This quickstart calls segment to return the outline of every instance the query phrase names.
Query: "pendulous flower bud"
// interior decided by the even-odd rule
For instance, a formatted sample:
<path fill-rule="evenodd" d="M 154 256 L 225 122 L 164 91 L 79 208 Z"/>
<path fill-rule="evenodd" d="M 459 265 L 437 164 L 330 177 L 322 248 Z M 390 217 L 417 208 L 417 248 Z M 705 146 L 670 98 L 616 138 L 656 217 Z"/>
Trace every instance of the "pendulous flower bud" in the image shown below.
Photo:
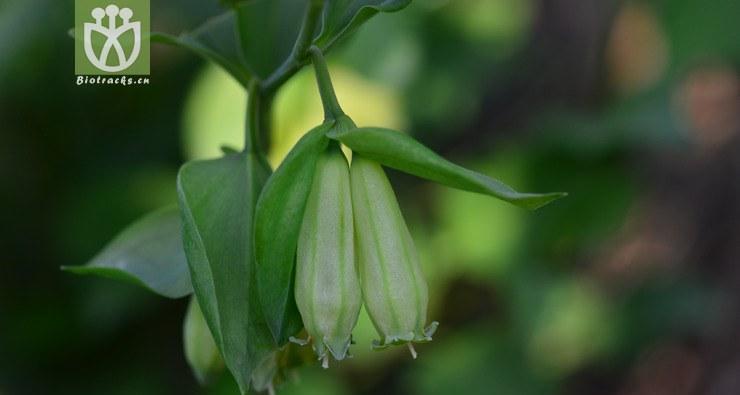
<path fill-rule="evenodd" d="M 183 329 L 183 336 L 185 356 L 197 379 L 201 384 L 205 384 L 209 382 L 224 370 L 224 363 L 196 299 L 192 295 L 185 318 Z"/>
<path fill-rule="evenodd" d="M 295 298 L 307 332 L 312 340 L 314 349 L 324 367 L 328 366 L 327 349 L 338 361 L 347 356 L 351 340 L 351 333 L 357 321 L 362 301 L 358 277 L 355 266 L 354 233 L 349 168 L 347 161 L 336 143 L 318 160 L 298 240 L 295 282 Z"/>
<path fill-rule="evenodd" d="M 420 266 L 418 256 L 389 181 L 380 165 L 354 152 L 350 171 L 353 208 L 359 273 L 365 307 L 382 339 L 373 343 L 375 348 L 383 348 L 392 344 L 407 343 L 414 359 L 417 355 L 410 342 L 429 342 L 438 323 L 433 323 L 425 330 L 428 300 L 427 287 Z"/>

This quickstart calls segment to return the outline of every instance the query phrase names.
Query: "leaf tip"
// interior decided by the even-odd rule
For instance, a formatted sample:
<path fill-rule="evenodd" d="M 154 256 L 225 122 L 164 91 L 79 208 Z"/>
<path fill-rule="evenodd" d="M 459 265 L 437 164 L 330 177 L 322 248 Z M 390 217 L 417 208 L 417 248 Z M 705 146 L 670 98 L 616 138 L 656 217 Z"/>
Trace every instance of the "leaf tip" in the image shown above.
<path fill-rule="evenodd" d="M 79 266 L 77 265 L 62 265 L 60 266 L 59 267 L 60 271 L 77 274 L 84 275 L 89 274 L 91 271 L 90 267 L 86 265 Z"/>
<path fill-rule="evenodd" d="M 531 211 L 534 211 L 547 205 L 555 201 L 568 196 L 568 192 L 554 192 L 552 193 L 540 194 L 530 197 L 526 199 L 521 202 L 523 207 Z"/>

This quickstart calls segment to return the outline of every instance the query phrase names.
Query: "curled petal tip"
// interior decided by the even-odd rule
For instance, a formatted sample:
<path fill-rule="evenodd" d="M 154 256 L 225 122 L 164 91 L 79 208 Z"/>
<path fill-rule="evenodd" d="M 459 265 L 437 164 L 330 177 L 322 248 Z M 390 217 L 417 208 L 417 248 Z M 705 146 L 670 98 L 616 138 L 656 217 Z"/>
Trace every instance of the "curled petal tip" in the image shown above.
<path fill-rule="evenodd" d="M 430 341 L 432 336 L 433 336 L 437 329 L 439 325 L 438 321 L 433 321 L 431 324 L 424 329 L 424 334 Z"/>
<path fill-rule="evenodd" d="M 381 350 L 387 348 L 388 345 L 378 340 L 373 340 L 372 343 L 372 349 L 378 351 L 376 350 Z"/>
<path fill-rule="evenodd" d="M 304 346 L 308 344 L 310 341 L 311 340 L 309 336 L 307 339 L 301 339 L 291 336 L 289 339 L 290 342 L 296 344 L 300 346 Z"/>

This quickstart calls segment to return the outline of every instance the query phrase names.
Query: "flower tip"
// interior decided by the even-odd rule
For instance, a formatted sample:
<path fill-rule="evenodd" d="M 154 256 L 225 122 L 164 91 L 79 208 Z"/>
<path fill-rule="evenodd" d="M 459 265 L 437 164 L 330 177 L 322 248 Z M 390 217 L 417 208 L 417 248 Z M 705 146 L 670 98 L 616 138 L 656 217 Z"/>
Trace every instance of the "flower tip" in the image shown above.
<path fill-rule="evenodd" d="M 437 321 L 432 321 L 424 330 L 424 335 L 431 340 L 431 338 L 434 334 L 438 328 L 439 324 Z"/>
<path fill-rule="evenodd" d="M 348 355 L 351 342 L 350 339 L 330 339 L 325 337 L 323 341 L 326 346 L 331 354 L 335 359 L 339 361 L 345 359 Z"/>

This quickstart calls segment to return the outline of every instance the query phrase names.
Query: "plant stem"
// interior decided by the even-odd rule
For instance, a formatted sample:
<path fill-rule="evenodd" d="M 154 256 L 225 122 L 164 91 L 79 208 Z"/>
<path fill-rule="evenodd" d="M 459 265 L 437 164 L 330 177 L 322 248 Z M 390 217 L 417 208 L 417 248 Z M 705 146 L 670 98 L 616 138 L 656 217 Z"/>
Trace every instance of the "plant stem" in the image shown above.
<path fill-rule="evenodd" d="M 319 17 L 324 5 L 324 0 L 311 0 L 306 10 L 298 36 L 293 48 L 289 56 L 278 68 L 278 69 L 265 79 L 262 84 L 263 89 L 267 92 L 273 92 L 304 66 L 307 62 L 307 50 L 311 44 L 315 32 Z"/>
<path fill-rule="evenodd" d="M 248 87 L 247 120 L 245 135 L 245 150 L 264 158 L 266 149 L 269 144 L 273 97 L 277 89 L 298 71 L 308 62 L 307 51 L 312 42 L 320 14 L 324 6 L 324 0 L 311 0 L 307 6 L 299 33 L 293 48 L 287 59 L 268 77 L 262 81 L 253 80 Z"/>
<path fill-rule="evenodd" d="M 313 45 L 309 50 L 314 67 L 319 91 L 324 109 L 326 119 L 337 119 L 345 114 L 344 113 L 337 99 L 326 62 L 320 49 Z"/>
<path fill-rule="evenodd" d="M 248 152 L 264 156 L 264 149 L 263 144 L 266 144 L 270 135 L 272 106 L 272 95 L 264 92 L 260 87 L 258 83 L 253 82 L 248 89 L 248 97 L 246 113 L 245 144 L 244 150 Z"/>

